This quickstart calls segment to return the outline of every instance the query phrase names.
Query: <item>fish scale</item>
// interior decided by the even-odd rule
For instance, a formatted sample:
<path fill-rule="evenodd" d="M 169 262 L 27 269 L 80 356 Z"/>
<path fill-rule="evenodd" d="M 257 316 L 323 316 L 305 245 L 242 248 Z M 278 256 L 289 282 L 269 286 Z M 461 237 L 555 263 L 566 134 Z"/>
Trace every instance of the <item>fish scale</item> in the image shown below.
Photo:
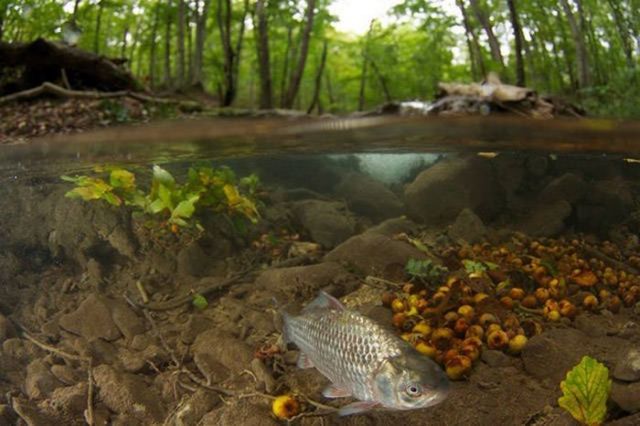
<path fill-rule="evenodd" d="M 349 389 L 356 398 L 365 400 L 373 398 L 373 392 L 368 380 L 386 359 L 401 354 L 403 342 L 369 319 L 356 312 L 344 310 L 311 309 L 301 316 L 288 319 L 289 337 L 311 361 L 313 365 L 336 385 Z"/>

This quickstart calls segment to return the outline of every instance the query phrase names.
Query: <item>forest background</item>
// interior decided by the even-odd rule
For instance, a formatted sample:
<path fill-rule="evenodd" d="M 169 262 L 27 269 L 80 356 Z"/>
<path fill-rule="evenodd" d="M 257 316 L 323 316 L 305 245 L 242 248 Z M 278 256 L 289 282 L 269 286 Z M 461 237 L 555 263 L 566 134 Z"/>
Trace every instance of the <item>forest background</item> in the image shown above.
<path fill-rule="evenodd" d="M 126 67 L 148 87 L 158 92 L 203 90 L 215 96 L 221 106 L 257 108 L 293 108 L 301 110 L 336 113 L 368 109 L 385 102 L 400 100 L 431 100 L 436 95 L 438 82 L 463 82 L 480 81 L 493 70 L 504 82 L 532 87 L 542 93 L 560 95 L 583 105 L 591 114 L 638 118 L 640 109 L 640 0 L 403 0 L 394 5 L 386 22 L 372 21 L 368 32 L 360 35 L 338 31 L 330 0 L 0 0 L 0 41 L 27 42 L 40 37 L 62 41 L 105 56 L 127 58 Z"/>

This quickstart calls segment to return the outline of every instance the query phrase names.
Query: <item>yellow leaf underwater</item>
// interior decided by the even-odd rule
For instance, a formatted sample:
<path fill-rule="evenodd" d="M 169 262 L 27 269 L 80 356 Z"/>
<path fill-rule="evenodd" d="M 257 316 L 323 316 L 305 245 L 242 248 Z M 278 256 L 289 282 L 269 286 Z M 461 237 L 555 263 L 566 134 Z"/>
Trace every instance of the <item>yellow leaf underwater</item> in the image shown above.
<path fill-rule="evenodd" d="M 578 421 L 583 424 L 591 426 L 600 425 L 604 421 L 606 414 L 606 404 L 611 388 L 611 380 L 609 379 L 607 367 L 590 357 L 585 356 L 578 365 L 568 372 L 566 378 L 560 385 L 563 395 L 558 401 L 559 405 L 566 410 Z"/>

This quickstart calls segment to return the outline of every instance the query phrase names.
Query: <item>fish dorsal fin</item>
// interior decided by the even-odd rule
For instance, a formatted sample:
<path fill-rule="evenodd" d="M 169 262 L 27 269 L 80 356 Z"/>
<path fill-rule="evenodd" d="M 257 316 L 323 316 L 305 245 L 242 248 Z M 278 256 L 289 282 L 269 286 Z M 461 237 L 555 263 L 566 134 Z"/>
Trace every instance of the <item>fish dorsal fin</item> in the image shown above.
<path fill-rule="evenodd" d="M 345 310 L 344 306 L 339 300 L 334 297 L 323 291 L 320 291 L 319 295 L 309 304 L 304 308 L 303 312 L 312 309 L 326 309 L 341 310 Z"/>
<path fill-rule="evenodd" d="M 303 369 L 313 368 L 314 366 L 312 362 L 308 356 L 303 352 L 300 352 L 298 357 L 297 366 L 298 368 Z"/>

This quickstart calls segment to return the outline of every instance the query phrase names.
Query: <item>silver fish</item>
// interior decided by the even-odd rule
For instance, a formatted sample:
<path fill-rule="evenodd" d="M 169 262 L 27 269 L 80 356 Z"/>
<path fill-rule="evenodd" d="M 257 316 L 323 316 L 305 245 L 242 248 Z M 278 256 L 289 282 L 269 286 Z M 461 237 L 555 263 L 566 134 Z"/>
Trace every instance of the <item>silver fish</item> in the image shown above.
<path fill-rule="evenodd" d="M 345 415 L 363 412 L 376 407 L 400 410 L 423 408 L 437 404 L 446 398 L 449 388 L 448 378 L 439 366 L 429 358 L 417 352 L 408 344 L 370 319 L 354 311 L 347 310 L 338 300 L 322 291 L 319 296 L 303 310 L 299 317 L 283 313 L 284 324 L 283 331 L 285 341 L 295 343 L 301 351 L 298 363 L 299 368 L 316 368 L 333 383 L 322 392 L 325 397 L 332 398 L 353 396 L 359 401 L 341 408 L 338 414 Z"/>

